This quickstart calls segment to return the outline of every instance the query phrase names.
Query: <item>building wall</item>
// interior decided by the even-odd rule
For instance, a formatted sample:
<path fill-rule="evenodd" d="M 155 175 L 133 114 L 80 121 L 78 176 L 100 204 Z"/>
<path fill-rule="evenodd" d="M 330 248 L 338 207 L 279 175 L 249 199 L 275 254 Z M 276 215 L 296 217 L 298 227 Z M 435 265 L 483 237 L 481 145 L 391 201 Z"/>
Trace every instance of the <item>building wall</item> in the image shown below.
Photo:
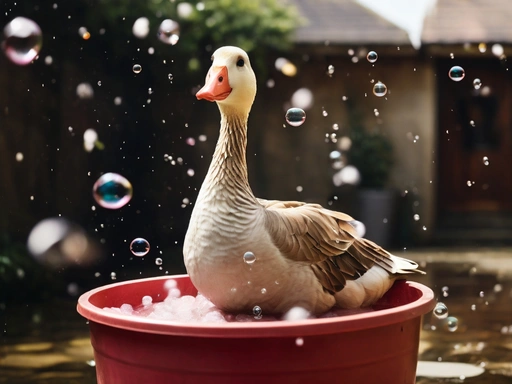
<path fill-rule="evenodd" d="M 391 138 L 394 148 L 395 164 L 388 184 L 403 193 L 407 191 L 414 196 L 411 200 L 411 212 L 419 215 L 421 219 L 413 224 L 419 238 L 427 240 L 432 233 L 435 216 L 435 168 L 436 117 L 435 76 L 433 64 L 427 59 L 381 56 L 373 67 L 364 57 L 354 64 L 348 56 L 327 57 L 319 56 L 290 58 L 298 68 L 296 77 L 287 77 L 273 70 L 268 77 L 275 81 L 275 86 L 269 89 L 262 80 L 255 105 L 251 114 L 249 129 L 249 168 L 255 192 L 261 196 L 280 199 L 295 199 L 318 202 L 324 205 L 340 191 L 332 183 L 333 170 L 329 160 L 329 153 L 336 148 L 336 144 L 326 141 L 326 134 L 337 133 L 338 138 L 349 131 L 349 108 L 355 108 L 360 113 L 366 127 L 370 129 L 376 128 Z M 293 92 L 302 86 L 310 89 L 314 96 L 314 103 L 307 112 L 306 122 L 301 127 L 291 127 L 285 123 L 284 115 Z M 389 89 L 386 97 L 378 98 L 372 94 L 373 81 L 383 81 Z M 333 65 L 335 69 L 332 78 L 326 74 L 328 65 Z M 341 128 L 335 132 L 332 127 L 336 123 Z"/>

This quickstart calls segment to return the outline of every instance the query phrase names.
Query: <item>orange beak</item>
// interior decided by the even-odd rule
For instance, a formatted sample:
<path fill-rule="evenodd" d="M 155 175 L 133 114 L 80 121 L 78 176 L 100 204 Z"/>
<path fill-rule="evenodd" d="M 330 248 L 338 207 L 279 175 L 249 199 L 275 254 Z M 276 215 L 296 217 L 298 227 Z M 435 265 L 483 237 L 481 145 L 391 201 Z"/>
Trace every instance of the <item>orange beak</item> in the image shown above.
<path fill-rule="evenodd" d="M 233 89 L 229 86 L 228 73 L 227 67 L 224 66 L 217 69 L 210 68 L 210 74 L 207 78 L 206 83 L 197 93 L 196 96 L 198 100 L 205 99 L 212 102 L 217 101 L 223 100 L 228 97 L 232 90 Z"/>

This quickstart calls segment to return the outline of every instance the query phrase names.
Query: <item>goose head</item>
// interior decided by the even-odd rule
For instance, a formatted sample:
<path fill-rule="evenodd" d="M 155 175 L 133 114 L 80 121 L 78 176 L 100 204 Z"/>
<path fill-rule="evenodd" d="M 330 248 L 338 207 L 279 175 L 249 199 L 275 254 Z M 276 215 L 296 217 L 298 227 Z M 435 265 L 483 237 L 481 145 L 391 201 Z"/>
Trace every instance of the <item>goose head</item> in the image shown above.
<path fill-rule="evenodd" d="M 256 94 L 256 78 L 251 66 L 247 53 L 243 50 L 237 47 L 231 46 L 226 46 L 218 49 L 212 54 L 212 65 L 207 74 L 204 87 L 199 90 L 196 95 L 197 99 L 205 99 L 212 102 L 217 102 L 220 110 L 224 112 L 228 110 L 248 116 Z"/>

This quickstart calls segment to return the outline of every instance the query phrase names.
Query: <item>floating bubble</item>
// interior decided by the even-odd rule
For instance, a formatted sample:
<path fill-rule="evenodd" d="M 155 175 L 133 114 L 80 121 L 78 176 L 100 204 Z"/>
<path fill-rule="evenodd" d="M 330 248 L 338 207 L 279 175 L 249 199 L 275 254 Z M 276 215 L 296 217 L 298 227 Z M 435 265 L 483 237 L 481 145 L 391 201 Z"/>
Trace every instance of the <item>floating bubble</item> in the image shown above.
<path fill-rule="evenodd" d="M 475 78 L 473 81 L 473 87 L 478 90 L 478 88 L 479 90 L 482 84 L 480 79 L 479 78 Z"/>
<path fill-rule="evenodd" d="M 504 49 L 502 45 L 500 44 L 493 44 L 491 48 L 491 51 L 495 56 L 500 57 L 504 54 Z"/>
<path fill-rule="evenodd" d="M 483 162 L 485 166 L 488 166 L 489 164 L 489 160 L 487 156 L 484 156 L 483 158 Z"/>
<path fill-rule="evenodd" d="M 299 347 L 304 345 L 304 341 L 302 337 L 297 337 L 299 338 L 296 338 L 295 342 L 297 347 L 298 345 Z"/>
<path fill-rule="evenodd" d="M 266 86 L 269 88 L 273 88 L 275 85 L 275 80 L 273 79 L 268 79 L 266 83 Z"/>
<path fill-rule="evenodd" d="M 78 31 L 79 35 L 85 40 L 88 40 L 90 37 L 91 36 L 86 27 L 80 27 Z"/>
<path fill-rule="evenodd" d="M 376 62 L 378 58 L 378 54 L 374 51 L 369 51 L 367 55 L 367 59 L 370 63 L 374 63 Z"/>
<path fill-rule="evenodd" d="M 346 151 L 350 150 L 352 144 L 352 140 L 348 136 L 344 136 L 340 138 L 337 143 L 338 148 L 342 151 Z"/>
<path fill-rule="evenodd" d="M 117 107 L 118 106 L 122 104 L 122 98 L 118 96 L 114 98 L 114 103 Z"/>
<path fill-rule="evenodd" d="M 7 57 L 14 63 L 18 65 L 26 65 L 32 62 L 40 52 L 42 45 L 42 33 L 40 28 L 36 22 L 24 17 L 16 17 L 4 27 L 4 35 L 5 39 L 2 43 L 2 47 Z"/>
<path fill-rule="evenodd" d="M 41 221 L 30 232 L 27 242 L 27 247 L 29 251 L 36 260 L 53 268 L 59 268 L 74 264 L 84 265 L 89 264 L 99 257 L 99 251 L 96 245 L 91 242 L 82 229 L 78 225 L 74 224 L 63 218 L 49 218 Z"/>
<path fill-rule="evenodd" d="M 307 88 L 299 88 L 298 90 L 294 92 L 291 98 L 291 104 L 295 106 L 304 110 L 308 109 L 312 106 L 313 102 L 313 95 L 312 91 Z"/>
<path fill-rule="evenodd" d="M 151 296 L 150 296 L 147 295 L 142 297 L 142 305 L 144 305 L 144 306 L 152 304 L 153 301 Z"/>
<path fill-rule="evenodd" d="M 256 260 L 256 258 L 253 252 L 246 252 L 243 256 L 243 261 L 247 264 L 253 264 Z"/>
<path fill-rule="evenodd" d="M 176 21 L 169 19 L 164 19 L 160 25 L 158 31 L 157 36 L 163 43 L 171 45 L 175 45 L 179 40 L 180 29 L 179 25 Z"/>
<path fill-rule="evenodd" d="M 160 258 L 156 258 L 155 260 L 155 264 L 159 266 L 163 264 L 163 260 Z"/>
<path fill-rule="evenodd" d="M 189 169 L 187 170 L 187 174 L 189 177 L 193 177 L 195 174 L 195 173 L 194 169 Z"/>
<path fill-rule="evenodd" d="M 134 64 L 132 68 L 132 71 L 137 74 L 141 73 L 142 69 L 142 66 L 139 64 Z"/>
<path fill-rule="evenodd" d="M 333 65 L 329 65 L 327 69 L 327 72 L 328 76 L 332 77 L 333 73 L 334 75 L 335 67 Z"/>
<path fill-rule="evenodd" d="M 286 112 L 285 117 L 287 123 L 292 126 L 297 127 L 301 125 L 305 122 L 306 118 L 306 114 L 304 110 L 300 108 L 291 108 Z"/>
<path fill-rule="evenodd" d="M 418 214 L 414 214 L 413 218 L 414 218 L 415 221 L 419 221 L 420 219 L 420 215 Z"/>
<path fill-rule="evenodd" d="M 266 294 L 267 292 L 266 288 L 262 288 L 261 291 L 262 294 Z"/>
<path fill-rule="evenodd" d="M 254 306 L 253 309 L 253 314 L 255 319 L 261 319 L 262 317 L 262 309 L 258 306 Z"/>
<path fill-rule="evenodd" d="M 304 320 L 308 319 L 311 315 L 309 311 L 302 307 L 296 306 L 287 311 L 283 317 L 284 321 L 297 321 Z"/>
<path fill-rule="evenodd" d="M 299 186 L 296 187 L 296 191 L 299 192 L 299 193 L 303 191 L 303 187 L 299 185 Z"/>
<path fill-rule="evenodd" d="M 145 38 L 148 34 L 149 32 L 149 28 L 150 24 L 148 18 L 144 17 L 139 17 L 134 23 L 132 27 L 132 32 L 134 36 L 140 39 L 141 39 Z"/>
<path fill-rule="evenodd" d="M 135 238 L 130 244 L 130 250 L 132 254 L 138 257 L 142 257 L 146 255 L 149 251 L 150 249 L 150 245 L 148 241 L 146 239 L 142 238 Z"/>
<path fill-rule="evenodd" d="M 487 49 L 487 47 L 486 43 L 479 43 L 478 48 L 479 52 L 481 53 L 485 53 Z"/>
<path fill-rule="evenodd" d="M 366 231 L 366 227 L 364 223 L 360 221 L 356 220 L 353 220 L 348 223 L 355 229 L 358 236 L 362 238 L 365 235 Z"/>
<path fill-rule="evenodd" d="M 171 82 L 173 80 L 173 76 L 170 72 L 168 75 L 168 78 Z"/>
<path fill-rule="evenodd" d="M 21 152 L 17 152 L 15 156 L 16 161 L 20 162 L 23 161 L 24 157 L 23 153 Z"/>
<path fill-rule="evenodd" d="M 457 318 L 452 316 L 451 316 L 446 319 L 446 326 L 449 332 L 455 332 L 458 328 L 459 323 Z"/>
<path fill-rule="evenodd" d="M 44 60 L 45 64 L 47 65 L 51 65 L 53 63 L 53 59 L 52 56 L 46 56 Z"/>
<path fill-rule="evenodd" d="M 133 193 L 133 189 L 131 183 L 124 177 L 115 173 L 106 173 L 99 178 L 95 183 L 93 187 L 93 194 L 94 198 L 100 206 L 109 209 L 118 209 L 124 206 L 131 200 Z"/>
<path fill-rule="evenodd" d="M 116 280 L 117 276 L 115 272 L 111 272 L 110 276 L 111 278 L 111 280 Z"/>
<path fill-rule="evenodd" d="M 357 185 L 360 181 L 360 173 L 357 168 L 351 165 L 347 165 L 337 173 L 333 175 L 333 184 L 336 186 L 340 186 L 344 184 Z"/>
<path fill-rule="evenodd" d="M 458 82 L 462 80 L 465 76 L 465 72 L 463 68 L 459 66 L 453 66 L 449 71 L 448 76 L 449 74 L 449 78 L 456 82 Z"/>
<path fill-rule="evenodd" d="M 439 319 L 444 319 L 448 317 L 448 310 L 447 306 L 443 303 L 442 302 L 438 302 L 435 307 L 433 311 L 433 314 Z"/>
<path fill-rule="evenodd" d="M 374 85 L 373 90 L 373 92 L 375 96 L 379 97 L 383 97 L 387 92 L 387 86 L 383 83 L 379 81 Z"/>
<path fill-rule="evenodd" d="M 190 146 L 194 146 L 196 142 L 194 138 L 192 137 L 188 137 L 186 140 L 186 144 Z"/>
<path fill-rule="evenodd" d="M 190 3 L 186 2 L 182 2 L 184 3 L 179 3 L 177 6 L 177 12 L 178 16 L 182 19 L 186 19 L 190 17 L 193 12 L 193 7 Z"/>
<path fill-rule="evenodd" d="M 94 94 L 94 92 L 93 88 L 90 83 L 85 82 L 77 85 L 76 92 L 77 96 L 81 99 L 89 99 L 93 98 Z"/>
<path fill-rule="evenodd" d="M 329 157 L 332 160 L 338 160 L 340 159 L 342 155 L 340 151 L 335 150 L 335 151 L 330 152 Z"/>

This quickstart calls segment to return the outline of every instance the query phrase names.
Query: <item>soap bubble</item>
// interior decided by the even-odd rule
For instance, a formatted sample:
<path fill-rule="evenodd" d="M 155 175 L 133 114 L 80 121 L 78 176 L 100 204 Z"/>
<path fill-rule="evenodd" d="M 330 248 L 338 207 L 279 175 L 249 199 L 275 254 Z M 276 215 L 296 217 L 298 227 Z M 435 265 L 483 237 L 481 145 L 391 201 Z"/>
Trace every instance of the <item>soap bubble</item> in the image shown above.
<path fill-rule="evenodd" d="M 146 255 L 149 251 L 150 249 L 150 245 L 148 241 L 146 239 L 142 238 L 135 238 L 130 244 L 130 250 L 132 254 L 138 257 L 142 257 Z"/>
<path fill-rule="evenodd" d="M 2 43 L 2 47 L 7 57 L 14 63 L 18 65 L 26 65 L 32 62 L 40 52 L 42 45 L 42 33 L 40 27 L 33 21 L 24 17 L 17 17 L 7 24 L 4 29 L 4 35 L 5 39 Z"/>
<path fill-rule="evenodd" d="M 473 81 L 473 85 L 474 89 L 478 90 L 478 88 L 479 90 L 482 84 L 480 79 L 479 78 L 475 78 Z"/>
<path fill-rule="evenodd" d="M 348 165 L 333 175 L 333 184 L 336 186 L 340 186 L 344 184 L 357 185 L 360 181 L 360 173 L 357 168 L 351 165 Z"/>
<path fill-rule="evenodd" d="M 49 218 L 41 221 L 32 229 L 28 237 L 27 243 L 27 247 L 29 251 L 36 260 L 53 268 L 59 268 L 74 264 L 86 265 L 96 260 L 99 256 L 99 250 L 95 244 L 91 242 L 82 229 L 77 225 L 63 218 Z"/>
<path fill-rule="evenodd" d="M 366 231 L 366 227 L 363 222 L 357 220 L 353 220 L 348 223 L 356 230 L 358 236 L 362 238 L 365 235 Z"/>
<path fill-rule="evenodd" d="M 253 309 L 253 314 L 255 319 L 261 319 L 262 317 L 262 309 L 258 306 L 254 306 Z"/>
<path fill-rule="evenodd" d="M 458 328 L 458 324 L 459 326 L 458 319 L 455 317 L 451 316 L 446 319 L 446 326 L 449 332 L 455 332 Z"/>
<path fill-rule="evenodd" d="M 156 258 L 155 260 L 155 264 L 159 266 L 163 264 L 163 260 L 160 258 Z"/>
<path fill-rule="evenodd" d="M 93 88 L 90 83 L 85 82 L 78 84 L 78 85 L 76 89 L 76 93 L 79 98 L 82 99 L 89 99 L 93 98 L 94 94 L 94 92 Z"/>
<path fill-rule="evenodd" d="M 301 125 L 305 122 L 306 118 L 306 113 L 300 108 L 291 108 L 286 112 L 285 117 L 287 123 L 292 126 L 297 127 Z"/>
<path fill-rule="evenodd" d="M 307 88 L 299 88 L 298 90 L 294 92 L 291 98 L 291 104 L 298 108 L 300 108 L 306 110 L 310 108 L 312 106 L 313 102 L 313 93 Z"/>
<path fill-rule="evenodd" d="M 243 261 L 247 264 L 253 264 L 256 260 L 256 258 L 253 252 L 246 252 L 243 256 Z"/>
<path fill-rule="evenodd" d="M 132 68 L 132 71 L 137 74 L 141 73 L 142 69 L 142 66 L 139 64 L 134 64 Z"/>
<path fill-rule="evenodd" d="M 124 206 L 131 200 L 133 193 L 133 189 L 131 184 L 127 179 L 120 175 L 115 173 L 106 173 L 99 178 L 95 183 L 93 187 L 93 194 L 94 198 L 100 206 L 110 209 L 118 209 Z"/>
<path fill-rule="evenodd" d="M 383 83 L 379 81 L 374 85 L 373 90 L 373 92 L 375 96 L 379 97 L 383 97 L 387 92 L 387 86 Z"/>
<path fill-rule="evenodd" d="M 378 54 L 374 51 L 369 51 L 367 55 L 367 59 L 370 63 L 374 63 L 376 62 L 378 58 Z"/>
<path fill-rule="evenodd" d="M 134 23 L 132 27 L 132 32 L 134 36 L 140 39 L 144 38 L 148 35 L 149 31 L 149 22 L 148 18 L 144 17 L 139 17 Z"/>
<path fill-rule="evenodd" d="M 178 23 L 170 19 L 166 19 L 162 21 L 159 27 L 157 35 L 160 41 L 164 42 L 165 44 L 174 45 L 179 41 L 180 28 Z"/>
<path fill-rule="evenodd" d="M 456 82 L 458 82 L 462 80 L 465 76 L 465 72 L 463 68 L 459 66 L 453 66 L 449 71 L 449 78 Z"/>
<path fill-rule="evenodd" d="M 439 319 L 444 319 L 448 317 L 448 310 L 447 306 L 443 303 L 442 302 L 438 302 L 435 307 L 433 311 L 433 314 Z"/>

